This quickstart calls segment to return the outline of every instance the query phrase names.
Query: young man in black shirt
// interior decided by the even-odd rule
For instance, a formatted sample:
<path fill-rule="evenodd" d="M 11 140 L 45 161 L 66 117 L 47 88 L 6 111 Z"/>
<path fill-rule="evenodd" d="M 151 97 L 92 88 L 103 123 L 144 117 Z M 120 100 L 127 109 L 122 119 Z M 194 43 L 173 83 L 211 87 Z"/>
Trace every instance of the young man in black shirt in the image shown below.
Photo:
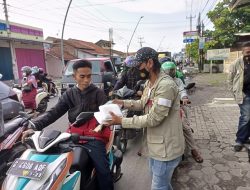
<path fill-rule="evenodd" d="M 67 90 L 59 99 L 58 103 L 50 110 L 40 117 L 34 120 L 33 123 L 36 125 L 35 130 L 41 130 L 54 122 L 62 116 L 68 111 L 68 119 L 70 123 L 73 123 L 78 115 L 82 112 L 95 112 L 99 110 L 99 106 L 104 104 L 107 100 L 104 91 L 91 84 L 92 64 L 87 61 L 81 60 L 74 63 L 73 68 L 73 76 L 77 84 L 76 86 Z M 83 129 L 83 135 L 96 137 L 97 140 L 87 142 L 84 146 L 91 150 L 88 155 L 91 159 L 96 170 L 99 187 L 100 190 L 113 190 L 113 181 L 111 173 L 109 167 L 109 162 L 106 154 L 105 143 L 107 142 L 107 138 L 103 137 L 98 134 L 94 132 L 90 133 L 89 131 L 93 131 L 89 129 Z M 25 131 L 22 138 L 24 138 L 33 132 L 33 129 L 28 129 L 30 130 Z M 94 128 L 97 126 L 93 126 L 93 130 Z"/>

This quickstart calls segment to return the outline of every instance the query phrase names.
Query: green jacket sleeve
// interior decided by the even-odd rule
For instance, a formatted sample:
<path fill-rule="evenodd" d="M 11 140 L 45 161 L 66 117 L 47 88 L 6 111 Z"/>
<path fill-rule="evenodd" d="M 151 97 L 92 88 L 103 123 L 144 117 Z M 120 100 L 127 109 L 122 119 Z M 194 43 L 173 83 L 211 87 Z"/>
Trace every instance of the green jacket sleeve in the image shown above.
<path fill-rule="evenodd" d="M 135 116 L 131 118 L 123 118 L 122 121 L 122 126 L 125 128 L 136 128 L 153 127 L 157 127 L 164 119 L 164 118 L 168 116 L 169 111 L 178 95 L 178 91 L 177 87 L 173 81 L 168 80 L 164 80 L 156 87 L 154 96 L 152 106 L 147 114 L 140 116 Z"/>

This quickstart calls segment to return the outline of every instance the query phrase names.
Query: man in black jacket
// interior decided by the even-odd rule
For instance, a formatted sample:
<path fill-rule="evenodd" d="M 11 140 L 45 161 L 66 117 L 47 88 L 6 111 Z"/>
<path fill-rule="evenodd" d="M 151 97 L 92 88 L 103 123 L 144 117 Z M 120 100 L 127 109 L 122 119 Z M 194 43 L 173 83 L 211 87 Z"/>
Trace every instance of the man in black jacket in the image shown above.
<path fill-rule="evenodd" d="M 77 84 L 75 87 L 69 89 L 60 97 L 58 102 L 52 109 L 48 111 L 42 116 L 34 120 L 33 122 L 36 126 L 35 130 L 41 130 L 54 122 L 62 116 L 68 111 L 68 119 L 70 123 L 73 123 L 78 115 L 82 112 L 95 112 L 99 110 L 99 106 L 105 104 L 107 99 L 103 91 L 92 84 L 90 84 L 91 80 L 92 66 L 90 62 L 81 60 L 74 63 L 73 68 L 73 76 Z M 101 140 L 90 141 L 83 145 L 92 151 L 88 153 L 92 161 L 97 173 L 97 178 L 99 186 L 99 189 L 106 190 L 113 190 L 113 181 L 111 173 L 109 167 L 109 162 L 106 154 L 105 143 Z M 23 139 L 34 131 L 30 129 L 25 131 L 22 138 Z"/>
<path fill-rule="evenodd" d="M 141 86 L 137 86 L 137 82 L 141 80 L 146 80 L 147 77 L 145 73 L 145 70 L 141 71 L 138 69 L 136 64 L 135 57 L 133 56 L 128 56 L 124 62 L 124 66 L 128 68 L 129 69 L 123 72 L 121 78 L 116 83 L 113 90 L 118 90 L 124 86 L 126 85 L 128 89 L 134 90 L 137 91 L 141 90 L 139 87 Z"/>

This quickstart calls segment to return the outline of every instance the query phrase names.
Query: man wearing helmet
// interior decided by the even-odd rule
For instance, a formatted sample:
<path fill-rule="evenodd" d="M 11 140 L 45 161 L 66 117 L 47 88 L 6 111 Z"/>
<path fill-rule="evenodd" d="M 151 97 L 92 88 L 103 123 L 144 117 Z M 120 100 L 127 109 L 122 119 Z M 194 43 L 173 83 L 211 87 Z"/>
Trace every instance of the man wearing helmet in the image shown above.
<path fill-rule="evenodd" d="M 35 100 L 37 92 L 37 83 L 35 78 L 36 77 L 32 75 L 32 71 L 31 67 L 27 66 L 23 66 L 21 70 L 23 75 L 22 84 L 22 98 L 25 108 L 31 108 L 35 113 L 36 106 L 36 102 Z"/>
<path fill-rule="evenodd" d="M 189 101 L 187 93 L 184 84 L 180 78 L 176 77 L 176 67 L 175 63 L 170 61 L 165 61 L 167 62 L 162 63 L 161 68 L 162 69 L 164 73 L 172 77 L 176 83 L 179 89 L 179 91 L 181 98 L 182 103 L 181 108 L 182 123 L 183 127 L 183 132 L 187 146 L 188 149 L 191 150 L 192 157 L 193 157 L 196 162 L 201 163 L 203 162 L 203 159 L 197 149 L 192 133 L 192 129 L 190 128 L 190 124 L 187 118 L 187 107 L 185 106 Z"/>
<path fill-rule="evenodd" d="M 133 56 L 128 56 L 125 60 L 123 65 L 129 69 L 123 73 L 121 79 L 117 81 L 117 82 L 115 85 L 113 90 L 117 90 L 121 88 L 126 85 L 128 89 L 137 90 L 135 91 L 141 90 L 136 88 L 137 82 L 140 80 L 144 80 L 146 79 L 146 75 L 145 72 L 139 70 L 136 66 L 137 66 L 135 61 L 135 57 Z"/>

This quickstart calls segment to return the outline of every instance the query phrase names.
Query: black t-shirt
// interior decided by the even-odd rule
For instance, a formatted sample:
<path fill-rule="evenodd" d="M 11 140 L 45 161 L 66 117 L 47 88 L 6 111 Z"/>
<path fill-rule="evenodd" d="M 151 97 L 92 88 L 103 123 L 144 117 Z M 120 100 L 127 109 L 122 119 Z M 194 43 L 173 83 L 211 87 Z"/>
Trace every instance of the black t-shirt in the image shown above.
<path fill-rule="evenodd" d="M 250 64 L 246 63 L 244 63 L 244 77 L 243 88 L 243 92 L 248 95 L 250 95 Z"/>

